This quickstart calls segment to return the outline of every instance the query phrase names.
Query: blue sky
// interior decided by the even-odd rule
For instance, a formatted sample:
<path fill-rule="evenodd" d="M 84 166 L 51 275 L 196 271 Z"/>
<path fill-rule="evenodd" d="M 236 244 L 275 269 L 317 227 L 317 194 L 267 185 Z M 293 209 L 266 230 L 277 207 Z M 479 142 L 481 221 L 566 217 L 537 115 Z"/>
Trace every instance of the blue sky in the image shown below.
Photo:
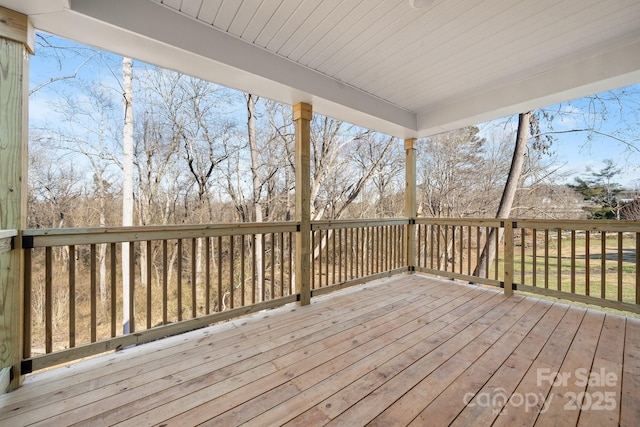
<path fill-rule="evenodd" d="M 609 92 L 598 97 L 575 100 L 556 106 L 546 107 L 544 111 L 556 113 L 550 130 L 546 126 L 546 120 L 541 126 L 547 130 L 564 133 L 555 133 L 553 143 L 550 150 L 565 171 L 575 176 L 587 173 L 590 168 L 596 171 L 603 167 L 603 160 L 611 159 L 623 170 L 615 180 L 628 188 L 640 188 L 640 84 L 612 93 L 617 96 L 613 98 Z M 108 63 L 115 66 L 110 69 L 119 70 L 120 57 L 106 53 L 101 54 L 98 61 L 83 65 L 84 58 L 74 52 L 79 49 L 84 52 L 87 48 L 72 42 L 43 34 L 47 39 L 39 38 L 40 43 L 35 56 L 31 56 L 30 85 L 32 89 L 52 78 L 74 74 L 77 69 L 79 79 L 103 81 L 105 86 L 113 87 L 114 102 L 122 102 L 117 89 L 119 74 L 108 71 L 109 67 L 99 66 Z M 62 85 L 52 84 L 34 93 L 30 99 L 30 116 L 31 124 L 36 126 L 52 118 L 50 102 L 61 95 L 58 88 Z M 516 116 L 478 125 L 487 136 L 493 126 L 505 127 L 505 121 L 509 121 L 507 127 L 515 127 Z M 43 47 L 42 42 L 49 43 L 67 48 L 54 50 Z M 598 132 L 573 132 L 572 129 L 594 129 Z M 638 149 L 631 148 L 621 140 L 637 145 Z M 605 116 L 600 112 L 606 110 Z"/>
<path fill-rule="evenodd" d="M 545 107 L 544 111 L 555 116 L 551 121 L 542 119 L 540 124 L 542 132 L 549 132 L 554 140 L 550 147 L 550 153 L 562 167 L 562 171 L 570 175 L 565 182 L 572 183 L 574 177 L 588 175 L 590 170 L 597 171 L 603 168 L 605 159 L 611 159 L 622 171 L 614 180 L 629 189 L 640 189 L 640 84 L 624 88 L 581 99 L 571 100 L 561 104 Z M 486 136 L 494 127 L 507 128 L 514 132 L 517 125 L 517 116 L 512 116 L 479 125 Z"/>

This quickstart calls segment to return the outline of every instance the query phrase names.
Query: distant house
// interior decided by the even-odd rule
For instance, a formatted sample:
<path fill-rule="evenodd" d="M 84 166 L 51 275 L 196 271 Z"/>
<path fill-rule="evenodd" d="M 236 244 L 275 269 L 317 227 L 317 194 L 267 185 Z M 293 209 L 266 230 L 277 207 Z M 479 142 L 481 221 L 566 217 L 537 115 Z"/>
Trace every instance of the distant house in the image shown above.
<path fill-rule="evenodd" d="M 621 191 L 617 193 L 616 198 L 617 199 L 619 203 L 630 203 L 640 199 L 640 191 L 634 190 L 621 190 Z"/>
<path fill-rule="evenodd" d="M 515 218 L 565 219 L 586 219 L 588 215 L 588 208 L 594 204 L 589 201 L 585 201 L 580 193 L 565 185 L 542 185 L 532 188 L 519 190 L 519 194 L 517 194 L 511 216 Z"/>

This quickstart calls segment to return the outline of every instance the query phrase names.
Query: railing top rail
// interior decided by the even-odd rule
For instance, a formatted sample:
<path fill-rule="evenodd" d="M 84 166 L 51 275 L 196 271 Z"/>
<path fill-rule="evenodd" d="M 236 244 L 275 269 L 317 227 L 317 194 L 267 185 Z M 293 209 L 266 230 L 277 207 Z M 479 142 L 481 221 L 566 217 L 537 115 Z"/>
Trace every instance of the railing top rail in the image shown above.
<path fill-rule="evenodd" d="M 519 228 L 531 228 L 542 229 L 559 230 L 600 231 L 623 232 L 640 232 L 640 221 L 626 220 L 562 220 L 514 219 L 517 223 Z"/>
<path fill-rule="evenodd" d="M 298 228 L 298 222 L 276 222 L 266 223 L 237 223 L 190 225 L 143 226 L 127 227 L 98 227 L 63 229 L 32 229 L 24 230 L 23 236 L 33 240 L 31 247 L 63 246 L 73 244 L 89 244 L 112 243 L 140 241 L 223 236 L 274 233 L 283 232 L 295 232 Z"/>
<path fill-rule="evenodd" d="M 351 219 L 329 220 L 311 221 L 311 230 L 329 230 L 343 228 L 381 227 L 392 225 L 403 225 L 409 223 L 409 218 L 403 217 L 397 218 L 364 219 Z"/>
<path fill-rule="evenodd" d="M 14 237 L 18 235 L 18 231 L 14 229 L 8 229 L 4 230 L 0 230 L 0 239 L 2 239 Z"/>
<path fill-rule="evenodd" d="M 402 225 L 409 223 L 409 218 L 405 217 L 401 217 L 397 218 L 367 219 L 330 220 L 311 221 L 311 230 L 317 230 L 335 229 L 348 228 L 377 227 L 385 226 Z"/>
<path fill-rule="evenodd" d="M 504 219 L 488 218 L 430 218 L 422 217 L 420 218 L 416 218 L 416 224 L 450 225 L 474 226 L 487 227 L 495 227 L 500 226 L 501 222 L 505 221 Z"/>
<path fill-rule="evenodd" d="M 604 231 L 617 232 L 640 232 L 640 221 L 628 220 L 580 220 L 530 219 L 508 218 L 417 218 L 415 223 L 422 224 L 468 226 L 495 227 L 508 221 L 517 224 L 517 228 L 530 228 L 554 230 Z"/>

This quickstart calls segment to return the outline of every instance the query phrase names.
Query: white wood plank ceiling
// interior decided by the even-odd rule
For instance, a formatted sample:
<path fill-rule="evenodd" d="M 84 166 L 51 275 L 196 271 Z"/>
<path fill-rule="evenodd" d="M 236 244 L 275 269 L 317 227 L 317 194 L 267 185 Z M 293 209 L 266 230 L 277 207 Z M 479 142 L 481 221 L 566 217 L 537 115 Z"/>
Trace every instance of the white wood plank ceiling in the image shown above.
<path fill-rule="evenodd" d="M 312 102 L 316 111 L 400 136 L 421 136 L 640 81 L 640 0 L 433 0 L 423 9 L 414 9 L 408 0 L 133 0 L 56 0 L 62 7 L 51 13 L 51 3 L 43 0 L 0 0 L 1 5 L 31 14 L 36 27 L 91 44 L 285 102 Z"/>

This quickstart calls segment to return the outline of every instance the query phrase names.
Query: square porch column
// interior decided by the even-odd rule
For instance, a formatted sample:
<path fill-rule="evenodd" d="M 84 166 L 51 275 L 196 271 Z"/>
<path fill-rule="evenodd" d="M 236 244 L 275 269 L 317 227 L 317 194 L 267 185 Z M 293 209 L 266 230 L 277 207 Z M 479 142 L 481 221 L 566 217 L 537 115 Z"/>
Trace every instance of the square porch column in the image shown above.
<path fill-rule="evenodd" d="M 26 228 L 28 111 L 28 84 L 29 54 L 33 53 L 34 41 L 33 29 L 27 16 L 0 6 L 0 230 L 18 230 L 18 236 L 14 239 L 13 250 L 0 255 L 0 382 L 2 386 L 1 392 L 18 388 L 21 382 L 20 367 L 23 349 L 24 258 L 21 241 L 22 230 Z"/>
<path fill-rule="evenodd" d="M 299 103 L 293 106 L 293 113 L 295 128 L 295 219 L 300 225 L 296 238 L 295 276 L 296 292 L 300 294 L 299 305 L 306 305 L 310 304 L 311 291 L 310 286 L 310 264 L 311 250 L 310 233 L 311 229 L 310 222 L 310 124 L 312 117 L 312 105 L 304 103 Z"/>
<path fill-rule="evenodd" d="M 417 214 L 416 193 L 416 159 L 415 138 L 409 138 L 404 141 L 404 145 L 406 158 L 405 163 L 405 216 L 409 218 L 409 223 L 407 227 L 406 249 L 407 259 L 406 261 L 410 271 L 415 271 L 416 261 L 416 247 L 415 224 L 415 219 Z"/>

